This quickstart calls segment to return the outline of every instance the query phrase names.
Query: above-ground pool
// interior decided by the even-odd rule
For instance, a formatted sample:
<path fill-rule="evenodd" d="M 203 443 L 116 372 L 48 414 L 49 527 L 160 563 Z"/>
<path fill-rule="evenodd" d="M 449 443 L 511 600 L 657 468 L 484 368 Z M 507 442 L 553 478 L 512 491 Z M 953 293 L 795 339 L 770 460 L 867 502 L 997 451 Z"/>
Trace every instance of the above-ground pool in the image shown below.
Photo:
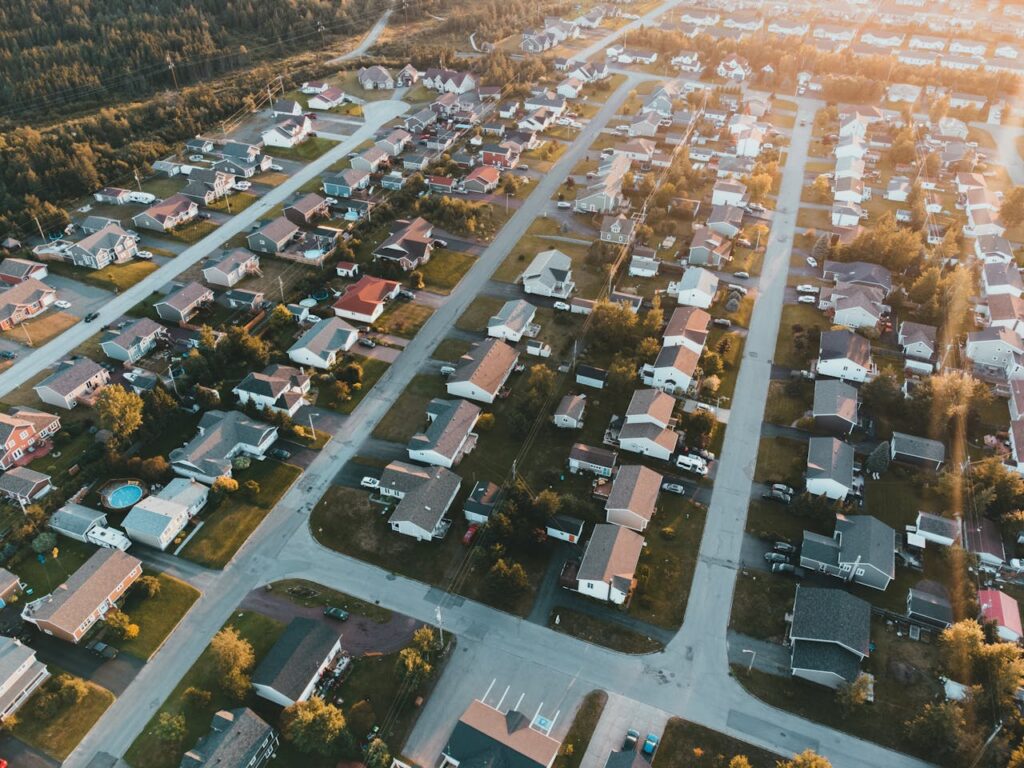
<path fill-rule="evenodd" d="M 111 481 L 99 492 L 104 506 L 110 509 L 125 509 L 134 505 L 141 500 L 146 493 L 145 489 L 139 481 Z"/>

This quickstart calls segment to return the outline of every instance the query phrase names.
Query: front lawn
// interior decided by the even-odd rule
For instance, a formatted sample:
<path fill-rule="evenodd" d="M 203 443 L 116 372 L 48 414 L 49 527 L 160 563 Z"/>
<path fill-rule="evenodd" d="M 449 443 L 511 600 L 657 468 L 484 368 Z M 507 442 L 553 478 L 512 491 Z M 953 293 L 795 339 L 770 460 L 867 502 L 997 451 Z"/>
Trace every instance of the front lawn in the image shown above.
<path fill-rule="evenodd" d="M 663 649 L 662 644 L 658 641 L 610 620 L 601 620 L 565 607 L 553 608 L 548 621 L 549 628 L 591 643 L 624 653 L 633 654 L 643 654 L 654 653 Z"/>
<path fill-rule="evenodd" d="M 761 437 L 755 476 L 755 482 L 785 482 L 795 487 L 802 486 L 808 450 L 808 443 L 779 437 Z"/>
<path fill-rule="evenodd" d="M 748 760 L 751 768 L 776 768 L 779 759 L 777 755 L 721 733 L 674 716 L 666 725 L 654 763 L 655 768 L 728 768 L 733 757 L 743 754 Z"/>
<path fill-rule="evenodd" d="M 578 296 L 586 298 L 595 297 L 607 281 L 607 274 L 602 266 L 588 263 L 589 242 L 593 239 L 585 234 L 583 227 L 562 232 L 558 223 L 549 219 L 536 219 L 494 274 L 492 279 L 504 282 L 515 283 L 537 253 L 548 250 L 558 250 L 571 258 Z M 551 237 L 566 237 L 569 242 L 551 239 Z M 586 240 L 586 243 L 570 242 L 573 240 Z M 581 225 L 585 219 L 580 218 Z"/>
<path fill-rule="evenodd" d="M 432 359 L 456 363 L 472 346 L 471 342 L 460 339 L 448 337 L 442 340 L 435 349 L 432 355 Z"/>
<path fill-rule="evenodd" d="M 69 755 L 113 702 L 114 694 L 100 686 L 84 680 L 89 690 L 84 699 L 76 704 L 72 702 L 60 702 L 55 711 L 39 711 L 42 698 L 49 692 L 57 689 L 57 670 L 52 670 L 56 675 L 34 692 L 19 711 L 12 735 L 61 762 Z"/>
<path fill-rule="evenodd" d="M 214 712 L 235 707 L 240 704 L 226 695 L 220 688 L 215 662 L 208 647 L 185 674 L 143 731 L 135 740 L 125 755 L 127 762 L 136 768 L 176 768 L 186 750 L 191 749 L 200 737 L 208 733 Z M 257 665 L 274 644 L 284 628 L 283 624 L 256 612 L 236 613 L 225 625 L 234 627 L 242 637 L 252 645 Z M 158 739 L 153 730 L 161 712 L 184 715 L 187 733 L 179 746 L 169 746 Z M 211 692 L 210 702 L 204 705 L 187 702 L 184 693 L 190 688 Z M 248 698 L 254 701 L 255 695 L 250 693 Z"/>
<path fill-rule="evenodd" d="M 381 333 L 391 334 L 405 338 L 412 339 L 433 313 L 433 309 L 428 306 L 409 301 L 392 301 L 381 316 L 372 326 Z"/>
<path fill-rule="evenodd" d="M 160 593 L 152 598 L 141 597 L 137 590 L 130 590 L 122 608 L 140 628 L 139 635 L 135 639 L 111 642 L 123 651 L 146 661 L 154 654 L 200 596 L 200 592 L 190 585 L 164 573 L 160 573 L 155 576 L 160 581 Z"/>
<path fill-rule="evenodd" d="M 812 382 L 800 380 L 790 382 L 774 381 L 770 382 L 764 418 L 767 422 L 784 426 L 791 426 L 813 408 L 813 392 L 814 386 Z"/>
<path fill-rule="evenodd" d="M 427 289 L 439 293 L 447 294 L 451 292 L 476 261 L 476 258 L 466 253 L 442 249 L 434 252 L 429 262 L 419 269 L 422 273 Z"/>
<path fill-rule="evenodd" d="M 206 207 L 211 210 L 225 212 L 231 214 L 236 214 L 241 212 L 256 202 L 260 197 L 247 192 L 237 192 L 227 196 L 217 199 Z"/>
<path fill-rule="evenodd" d="M 217 229 L 220 226 L 212 220 L 196 218 L 190 222 L 176 228 L 167 233 L 167 236 L 189 244 L 194 244 Z"/>
<path fill-rule="evenodd" d="M 554 768 L 579 768 L 608 699 L 606 691 L 596 690 L 587 694 L 579 705 L 572 724 L 567 732 L 554 763 Z"/>
<path fill-rule="evenodd" d="M 336 142 L 318 136 L 309 138 L 293 148 L 273 147 L 269 148 L 273 156 L 279 158 L 307 162 L 317 159 L 336 146 Z"/>
<path fill-rule="evenodd" d="M 99 270 L 91 270 L 74 266 L 63 262 L 48 262 L 48 268 L 51 273 L 63 276 L 110 291 L 122 291 L 129 288 L 157 269 L 159 265 L 150 260 L 134 260 L 121 264 L 114 264 Z"/>
<path fill-rule="evenodd" d="M 33 347 L 42 346 L 51 340 L 79 322 L 78 318 L 68 313 L 57 310 L 45 311 L 41 316 L 23 321 L 9 330 L 0 332 L 0 337 Z"/>
<path fill-rule="evenodd" d="M 485 331 L 487 327 L 487 321 L 499 311 L 504 304 L 504 300 L 491 296 L 481 295 L 476 297 L 456 322 L 455 327 L 461 330 L 470 331 Z"/>
<path fill-rule="evenodd" d="M 773 361 L 777 365 L 793 369 L 804 369 L 812 359 L 817 357 L 820 333 L 829 328 L 829 323 L 822 313 L 813 305 L 797 304 L 786 304 L 783 308 Z"/>
<path fill-rule="evenodd" d="M 384 375 L 390 364 L 386 361 L 375 358 L 358 356 L 354 359 L 362 368 L 363 372 L 362 379 L 358 389 L 354 388 L 350 389 L 350 398 L 337 406 L 329 404 L 329 395 L 327 386 L 320 385 L 317 392 L 316 406 L 331 409 L 343 414 L 350 414 L 368 394 L 379 379 Z"/>
<path fill-rule="evenodd" d="M 437 375 L 422 374 L 415 377 L 380 421 L 372 433 L 373 437 L 394 442 L 405 443 L 418 431 L 425 422 L 425 409 L 430 400 L 435 397 L 443 396 L 445 392 L 442 379 Z"/>
<path fill-rule="evenodd" d="M 280 498 L 302 472 L 298 467 L 267 459 L 263 461 L 254 461 L 248 469 L 238 471 L 233 474 L 240 487 L 239 491 L 225 498 L 218 504 L 211 502 L 210 507 L 201 514 L 204 525 L 182 552 L 182 556 L 210 568 L 223 568 L 276 504 Z M 260 493 L 254 502 L 245 498 L 243 485 L 249 480 L 254 480 L 260 485 Z"/>
<path fill-rule="evenodd" d="M 751 637 L 781 643 L 784 639 L 787 627 L 784 615 L 791 610 L 795 596 L 796 582 L 789 578 L 751 569 L 750 571 L 741 571 L 736 581 L 730 624 L 731 629 Z"/>

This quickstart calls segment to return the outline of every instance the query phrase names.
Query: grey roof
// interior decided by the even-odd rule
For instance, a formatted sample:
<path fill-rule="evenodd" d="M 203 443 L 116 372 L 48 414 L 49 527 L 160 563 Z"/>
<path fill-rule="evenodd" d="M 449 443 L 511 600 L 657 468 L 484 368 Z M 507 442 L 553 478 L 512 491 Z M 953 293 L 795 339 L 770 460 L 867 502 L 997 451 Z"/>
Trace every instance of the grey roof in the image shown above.
<path fill-rule="evenodd" d="M 856 388 L 840 380 L 823 378 L 815 381 L 813 408 L 813 416 L 838 416 L 851 423 L 856 423 L 857 419 L 858 393 Z"/>
<path fill-rule="evenodd" d="M 892 444 L 894 452 L 908 456 L 925 459 L 936 462 L 942 462 L 945 458 L 945 447 L 942 442 L 899 432 L 892 432 Z"/>
<path fill-rule="evenodd" d="M 848 330 L 822 331 L 820 338 L 819 357 L 823 360 L 842 359 L 846 358 L 866 368 L 870 366 L 871 356 L 871 345 L 869 340 Z"/>
<path fill-rule="evenodd" d="M 803 586 L 798 586 L 794 603 L 791 636 L 796 639 L 807 640 L 822 643 L 837 643 L 862 656 L 869 654 L 871 605 L 866 601 L 840 589 Z"/>
<path fill-rule="evenodd" d="M 340 639 L 340 635 L 322 622 L 302 617 L 292 620 L 269 652 L 255 669 L 252 678 L 253 684 L 267 686 L 295 701 L 317 674 L 319 669 Z"/>
<path fill-rule="evenodd" d="M 892 289 L 891 272 L 886 268 L 879 265 L 860 261 L 844 262 L 826 261 L 823 267 L 823 271 L 827 278 L 831 275 L 841 282 L 877 285 L 885 289 L 887 293 Z"/>
<path fill-rule="evenodd" d="M 290 352 L 302 349 L 306 349 L 320 356 L 343 349 L 348 346 L 350 337 L 358 333 L 354 327 L 339 317 L 331 317 L 315 324 L 302 335 L 292 346 L 288 351 Z"/>
<path fill-rule="evenodd" d="M 50 476 L 23 466 L 15 466 L 0 475 L 0 492 L 6 493 L 17 496 L 26 496 L 38 483 L 50 481 Z"/>
<path fill-rule="evenodd" d="M 807 558 L 817 562 L 837 566 L 839 562 L 839 544 L 834 538 L 806 530 L 803 533 L 803 539 L 800 552 L 801 558 Z"/>
<path fill-rule="evenodd" d="M 578 580 L 590 580 L 608 583 L 623 592 L 628 592 L 643 548 L 644 540 L 643 536 L 627 528 L 607 523 L 600 523 L 595 526 L 577 574 Z"/>
<path fill-rule="evenodd" d="M 433 531 L 447 510 L 461 483 L 461 477 L 445 468 L 436 466 L 422 467 L 399 461 L 392 461 L 385 469 L 380 479 L 380 486 L 401 491 L 405 494 L 389 518 L 389 523 L 407 521 L 427 531 Z"/>
<path fill-rule="evenodd" d="M 833 479 L 847 487 L 851 487 L 853 478 L 854 450 L 852 446 L 834 438 L 828 437 L 811 437 L 808 442 L 807 479 Z"/>
<path fill-rule="evenodd" d="M 184 755 L 179 768 L 198 768 L 203 765 L 219 768 L 246 768 L 261 751 L 266 741 L 273 732 L 273 728 L 249 708 L 218 711 L 214 716 L 210 732 L 201 738 L 195 747 Z"/>
<path fill-rule="evenodd" d="M 798 640 L 794 640 L 792 649 L 791 666 L 795 669 L 812 670 L 830 672 L 839 676 L 848 682 L 853 682 L 860 674 L 860 660 L 856 655 L 833 643 L 814 642 Z"/>
<path fill-rule="evenodd" d="M 427 411 L 433 417 L 425 431 L 414 434 L 408 444 L 408 450 L 432 450 L 450 459 L 454 459 L 457 453 L 471 431 L 480 415 L 481 410 L 477 405 L 465 400 L 448 400 L 436 398 L 429 403 Z"/>
<path fill-rule="evenodd" d="M 840 539 L 841 556 L 844 562 L 859 561 L 873 566 L 891 578 L 895 577 L 895 561 L 896 533 L 891 527 L 871 515 L 837 515 L 836 531 Z"/>
<path fill-rule="evenodd" d="M 717 291 L 719 281 L 716 275 L 708 270 L 700 267 L 690 267 L 684 273 L 679 282 L 681 290 L 699 290 L 703 293 L 713 296 Z"/>
<path fill-rule="evenodd" d="M 925 619 L 942 626 L 952 625 L 954 618 L 952 606 L 941 585 L 928 582 L 920 582 L 917 587 L 910 588 L 908 592 L 908 613 Z"/>
<path fill-rule="evenodd" d="M 60 364 L 56 372 L 47 377 L 35 385 L 34 389 L 48 388 L 65 397 L 72 393 L 91 378 L 104 371 L 100 365 L 88 358 L 81 358 L 74 361 L 66 361 Z"/>
<path fill-rule="evenodd" d="M 169 526 L 175 521 L 172 517 L 150 509 L 145 508 L 145 506 L 136 505 L 129 512 L 122 521 L 122 526 L 126 532 L 160 537 Z"/>
<path fill-rule="evenodd" d="M 196 303 L 211 298 L 213 294 L 211 290 L 197 281 L 192 281 L 169 294 L 161 301 L 157 302 L 154 306 L 165 305 L 172 307 L 180 313 L 190 310 Z"/>
<path fill-rule="evenodd" d="M 630 750 L 614 751 L 609 754 L 605 764 L 605 768 L 649 768 L 650 764 L 640 749 L 634 749 Z"/>
<path fill-rule="evenodd" d="M 230 469 L 231 463 L 229 456 L 239 444 L 260 445 L 268 433 L 276 428 L 263 422 L 251 418 L 239 411 L 229 411 L 211 410 L 204 414 L 199 424 L 199 430 L 196 436 L 184 446 L 171 451 L 169 458 L 172 463 L 181 462 L 194 466 L 204 474 L 213 477 L 223 475 Z"/>
<path fill-rule="evenodd" d="M 585 394 L 573 394 L 571 393 L 564 396 L 555 410 L 555 416 L 565 416 L 578 422 L 584 416 L 587 401 Z"/>
<path fill-rule="evenodd" d="M 957 518 L 948 518 L 935 514 L 919 510 L 916 523 L 918 531 L 948 538 L 957 541 L 961 535 L 961 521 Z"/>
<path fill-rule="evenodd" d="M 489 481 L 477 481 L 463 505 L 464 511 L 484 517 L 489 517 L 497 501 L 500 488 L 497 484 Z"/>
<path fill-rule="evenodd" d="M 119 332 L 103 342 L 106 343 L 113 343 L 125 350 L 129 350 L 135 345 L 144 341 L 165 330 L 164 326 L 150 318 L 144 317 L 131 322 Z"/>
<path fill-rule="evenodd" d="M 488 328 L 505 326 L 515 331 L 524 332 L 535 317 L 536 309 L 530 302 L 520 299 L 507 301 L 497 313 L 488 320 Z"/>
<path fill-rule="evenodd" d="M 572 261 L 570 257 L 557 249 L 550 249 L 537 254 L 522 275 L 522 280 L 524 284 L 528 281 L 541 283 L 551 290 L 558 284 L 567 281 L 571 273 Z"/>
<path fill-rule="evenodd" d="M 225 274 L 229 274 L 239 267 L 253 260 L 259 261 L 258 255 L 244 248 L 235 248 L 228 252 L 220 255 L 210 257 L 204 265 L 204 269 L 208 269 L 215 268 L 219 271 Z"/>
<path fill-rule="evenodd" d="M 49 526 L 60 533 L 84 537 L 90 529 L 97 525 L 106 525 L 106 516 L 103 512 L 75 503 L 67 503 L 56 511 L 50 518 Z"/>

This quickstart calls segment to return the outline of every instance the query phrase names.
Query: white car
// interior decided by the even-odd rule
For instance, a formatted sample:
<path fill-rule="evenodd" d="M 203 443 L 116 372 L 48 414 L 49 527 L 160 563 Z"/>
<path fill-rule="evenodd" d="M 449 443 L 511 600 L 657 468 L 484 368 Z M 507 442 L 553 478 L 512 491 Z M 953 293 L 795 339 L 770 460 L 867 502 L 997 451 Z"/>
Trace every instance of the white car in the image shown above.
<path fill-rule="evenodd" d="M 136 258 L 144 260 L 151 260 L 153 257 L 153 253 L 147 250 L 141 250 L 136 253 Z"/>
<path fill-rule="evenodd" d="M 62 310 L 66 310 L 71 308 L 71 303 L 65 300 L 59 300 L 54 302 L 54 306 Z"/>
<path fill-rule="evenodd" d="M 800 303 L 805 304 L 813 304 L 817 303 L 817 298 L 812 295 L 802 295 L 796 300 Z"/>
<path fill-rule="evenodd" d="M 676 466 L 683 470 L 688 471 L 701 476 L 706 476 L 708 472 L 708 466 L 706 460 L 699 456 L 693 455 L 684 455 L 679 456 L 676 461 Z"/>
<path fill-rule="evenodd" d="M 360 482 L 360 486 L 364 488 L 373 489 L 377 489 L 379 486 L 379 479 L 371 476 L 364 476 Z"/>
<path fill-rule="evenodd" d="M 252 187 L 251 182 L 245 181 L 236 181 L 234 184 L 234 188 L 237 190 L 244 191 L 248 190 Z"/>
<path fill-rule="evenodd" d="M 561 209 L 568 209 L 572 207 L 572 203 L 569 201 L 557 201 L 557 207 Z"/>
<path fill-rule="evenodd" d="M 336 205 L 338 204 L 338 200 L 336 198 L 332 197 L 328 197 L 326 198 L 325 199 L 325 203 L 330 206 Z"/>
<path fill-rule="evenodd" d="M 552 307 L 556 310 L 564 311 L 568 311 L 572 308 L 569 303 L 562 301 L 555 301 Z"/>
<path fill-rule="evenodd" d="M 817 260 L 814 257 L 808 256 L 806 260 L 807 265 L 813 268 L 817 268 L 818 264 Z"/>
<path fill-rule="evenodd" d="M 195 154 L 188 157 L 190 162 L 203 162 L 205 159 L 204 155 L 199 154 Z"/>
<path fill-rule="evenodd" d="M 284 171 L 284 167 L 280 165 L 276 164 L 272 164 L 269 166 L 269 170 L 277 172 L 282 172 Z"/>
<path fill-rule="evenodd" d="M 819 293 L 819 288 L 813 285 L 809 284 L 801 284 L 796 287 L 797 293 L 815 294 Z"/>

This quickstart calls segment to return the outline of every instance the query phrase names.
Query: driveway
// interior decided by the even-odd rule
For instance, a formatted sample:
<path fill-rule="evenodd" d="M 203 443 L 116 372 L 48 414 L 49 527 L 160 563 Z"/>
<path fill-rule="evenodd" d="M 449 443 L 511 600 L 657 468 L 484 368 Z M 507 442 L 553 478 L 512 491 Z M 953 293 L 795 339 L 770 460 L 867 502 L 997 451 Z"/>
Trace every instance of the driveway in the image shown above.
<path fill-rule="evenodd" d="M 654 733 L 660 739 L 669 718 L 669 713 L 656 707 L 636 701 L 630 698 L 612 693 L 609 697 L 582 761 L 582 767 L 602 766 L 611 752 L 621 750 L 628 730 L 635 729 L 640 733 L 640 743 L 644 740 L 649 733 Z M 659 685 L 671 685 L 672 678 L 667 676 L 665 682 L 659 681 Z"/>
<path fill-rule="evenodd" d="M 104 289 L 60 275 L 49 274 L 44 282 L 57 290 L 58 294 L 58 299 L 70 302 L 71 308 L 64 311 L 77 317 L 82 317 L 90 312 L 98 309 L 111 299 L 112 294 Z"/>
<path fill-rule="evenodd" d="M 0 739 L 0 758 L 7 760 L 11 768 L 57 768 L 61 763 L 36 750 L 24 742 L 10 735 L 2 735 Z"/>
<path fill-rule="evenodd" d="M 115 660 L 105 660 L 88 651 L 84 646 L 74 645 L 33 630 L 27 644 L 35 650 L 38 658 L 49 666 L 55 666 L 84 679 L 89 680 L 109 690 L 117 696 L 126 691 L 146 662 L 122 652 Z"/>

